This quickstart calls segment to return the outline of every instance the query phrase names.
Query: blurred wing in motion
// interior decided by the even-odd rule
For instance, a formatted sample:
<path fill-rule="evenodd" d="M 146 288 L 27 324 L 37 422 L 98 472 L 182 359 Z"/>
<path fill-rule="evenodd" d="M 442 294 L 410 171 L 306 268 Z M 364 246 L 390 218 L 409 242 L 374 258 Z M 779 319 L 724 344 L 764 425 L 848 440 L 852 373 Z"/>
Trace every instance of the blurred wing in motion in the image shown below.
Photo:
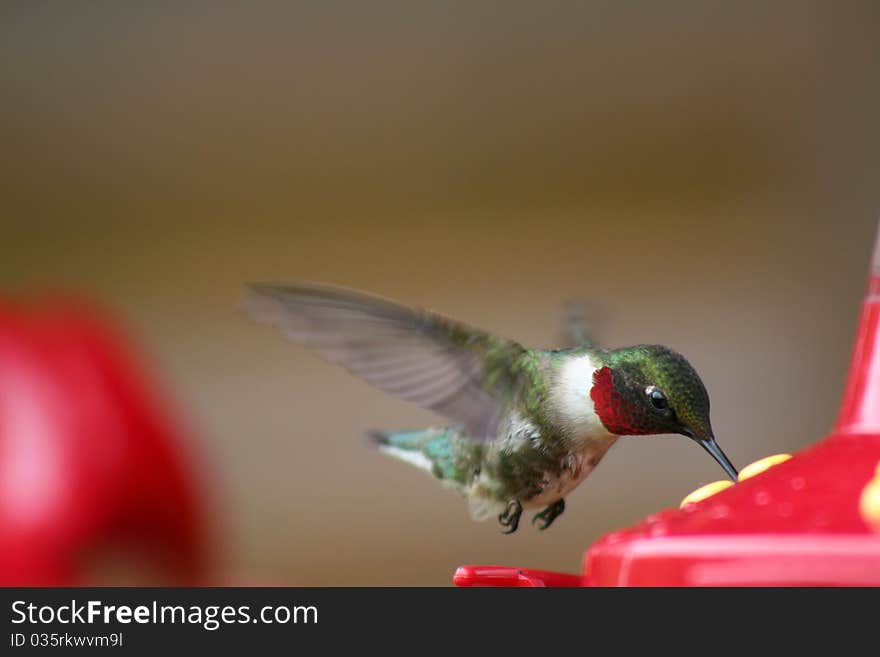
<path fill-rule="evenodd" d="M 526 350 L 515 342 L 495 337 L 425 310 L 415 309 L 382 298 L 343 288 L 323 285 L 258 283 L 250 285 L 244 308 L 257 320 L 277 326 L 289 339 L 312 348 L 328 360 L 339 364 L 376 387 L 399 398 L 419 405 L 463 425 L 473 440 L 494 439 L 506 405 L 511 402 L 519 387 L 517 380 L 518 360 Z"/>
<path fill-rule="evenodd" d="M 579 299 L 572 299 L 565 303 L 563 310 L 564 328 L 565 332 L 564 343 L 574 347 L 599 348 L 599 340 L 597 334 L 601 332 L 603 325 L 607 322 L 608 310 L 604 305 Z"/>

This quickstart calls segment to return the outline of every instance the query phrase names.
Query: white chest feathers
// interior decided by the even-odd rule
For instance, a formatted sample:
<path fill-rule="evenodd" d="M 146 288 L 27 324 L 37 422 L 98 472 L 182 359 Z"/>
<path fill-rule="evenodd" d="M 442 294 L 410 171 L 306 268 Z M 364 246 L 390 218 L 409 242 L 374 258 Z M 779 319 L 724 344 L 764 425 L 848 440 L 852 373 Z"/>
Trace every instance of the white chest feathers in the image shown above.
<path fill-rule="evenodd" d="M 578 438 L 603 438 L 611 435 L 605 428 L 596 414 L 590 393 L 593 383 L 593 375 L 596 370 L 596 366 L 588 354 L 569 358 L 561 367 L 551 398 L 551 406 L 555 415 L 555 421 L 568 435 Z"/>

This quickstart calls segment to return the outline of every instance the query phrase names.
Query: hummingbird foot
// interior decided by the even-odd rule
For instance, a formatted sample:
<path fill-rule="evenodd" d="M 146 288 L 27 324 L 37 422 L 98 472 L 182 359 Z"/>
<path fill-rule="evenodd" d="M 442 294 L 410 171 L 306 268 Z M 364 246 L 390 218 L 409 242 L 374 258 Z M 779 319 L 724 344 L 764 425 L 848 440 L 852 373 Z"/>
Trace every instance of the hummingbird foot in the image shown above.
<path fill-rule="evenodd" d="M 542 521 L 538 526 L 539 530 L 545 530 L 553 523 L 556 518 L 564 512 L 565 508 L 565 503 L 564 499 L 560 499 L 544 509 L 533 517 L 532 523 L 535 524 L 539 521 Z"/>
<path fill-rule="evenodd" d="M 519 521 L 523 511 L 522 505 L 519 501 L 514 499 L 509 502 L 504 512 L 498 516 L 499 523 L 508 529 L 501 531 L 505 534 L 510 534 L 516 531 L 518 527 Z"/>

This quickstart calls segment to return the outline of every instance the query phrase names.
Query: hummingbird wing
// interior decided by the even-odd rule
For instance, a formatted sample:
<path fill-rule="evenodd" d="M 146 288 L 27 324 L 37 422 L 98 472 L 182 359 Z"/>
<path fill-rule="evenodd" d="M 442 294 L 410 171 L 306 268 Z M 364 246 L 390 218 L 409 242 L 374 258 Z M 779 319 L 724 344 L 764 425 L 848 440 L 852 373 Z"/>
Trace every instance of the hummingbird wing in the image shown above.
<path fill-rule="evenodd" d="M 598 303 L 575 298 L 567 301 L 563 308 L 563 316 L 565 333 L 564 342 L 576 348 L 584 347 L 594 349 L 599 347 L 597 336 L 601 331 L 608 318 L 608 308 Z"/>
<path fill-rule="evenodd" d="M 463 425 L 471 439 L 485 440 L 497 437 L 498 424 L 519 388 L 517 362 L 526 350 L 516 342 L 496 337 L 426 310 L 416 309 L 379 297 L 340 287 L 301 283 L 286 284 L 258 283 L 250 285 L 244 308 L 256 319 L 274 325 L 290 339 L 310 347 L 330 361 L 339 364 L 376 387 L 403 400 L 410 401 Z"/>

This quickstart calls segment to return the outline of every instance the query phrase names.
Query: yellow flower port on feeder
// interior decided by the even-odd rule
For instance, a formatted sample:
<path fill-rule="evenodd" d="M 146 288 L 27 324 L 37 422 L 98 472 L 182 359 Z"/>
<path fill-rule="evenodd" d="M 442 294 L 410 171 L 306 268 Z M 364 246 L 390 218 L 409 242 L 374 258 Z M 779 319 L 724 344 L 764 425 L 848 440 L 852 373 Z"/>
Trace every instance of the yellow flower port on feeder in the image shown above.
<path fill-rule="evenodd" d="M 697 489 L 685 497 L 680 504 L 680 508 L 688 504 L 701 501 L 733 485 L 733 482 L 729 480 L 718 480 L 705 485 Z"/>
<path fill-rule="evenodd" d="M 875 472 L 874 478 L 868 482 L 861 494 L 859 508 L 861 516 L 867 525 L 869 525 L 875 532 L 880 532 L 880 462 L 878 462 Z"/>
<path fill-rule="evenodd" d="M 738 477 L 739 481 L 752 477 L 776 465 L 792 458 L 790 454 L 777 454 L 763 458 L 748 465 L 741 470 Z M 680 504 L 680 509 L 688 504 L 701 501 L 733 485 L 734 482 L 727 480 L 719 480 L 705 485 L 697 489 L 685 497 Z M 880 522 L 880 483 L 877 484 L 877 499 L 876 501 L 878 518 Z M 880 471 L 880 463 L 877 470 Z M 874 480 L 880 482 L 880 479 Z"/>
<path fill-rule="evenodd" d="M 765 457 L 748 465 L 741 470 L 738 476 L 738 481 L 742 481 L 758 474 L 778 464 L 787 461 L 793 457 L 789 454 L 782 453 Z"/>

